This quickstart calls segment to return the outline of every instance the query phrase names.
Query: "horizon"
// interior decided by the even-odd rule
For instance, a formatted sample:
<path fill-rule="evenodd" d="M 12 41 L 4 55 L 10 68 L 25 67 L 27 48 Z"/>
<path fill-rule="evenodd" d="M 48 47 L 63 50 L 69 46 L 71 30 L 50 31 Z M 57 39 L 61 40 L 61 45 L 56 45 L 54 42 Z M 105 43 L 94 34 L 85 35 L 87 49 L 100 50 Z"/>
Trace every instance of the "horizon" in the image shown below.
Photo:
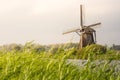
<path fill-rule="evenodd" d="M 120 11 L 119 6 L 120 1 L 118 0 L 115 1 L 111 0 L 102 0 L 98 1 L 94 0 L 87 1 L 79 0 L 54 0 L 48 1 L 50 0 L 20 0 L 22 1 L 16 0 L 10 0 L 12 1 L 6 0 L 2 1 L 2 0 L 0 2 L 0 11 L 1 9 L 0 16 L 0 29 L 0 45 L 7 44 L 15 43 L 20 44 L 25 44 L 26 42 L 33 41 L 33 39 L 35 43 L 43 44 L 44 45 L 51 44 L 55 44 L 73 42 L 79 42 L 79 37 L 76 33 L 72 33 L 64 35 L 62 35 L 62 32 L 66 30 L 80 26 L 80 8 L 80 4 L 84 4 L 85 25 L 93 24 L 101 21 L 102 25 L 95 28 L 97 36 L 97 43 L 103 45 L 107 45 L 111 46 L 113 44 L 118 45 L 120 44 L 120 40 L 119 36 L 120 32 L 120 26 L 119 28 L 120 22 L 120 15 L 119 17 Z"/>

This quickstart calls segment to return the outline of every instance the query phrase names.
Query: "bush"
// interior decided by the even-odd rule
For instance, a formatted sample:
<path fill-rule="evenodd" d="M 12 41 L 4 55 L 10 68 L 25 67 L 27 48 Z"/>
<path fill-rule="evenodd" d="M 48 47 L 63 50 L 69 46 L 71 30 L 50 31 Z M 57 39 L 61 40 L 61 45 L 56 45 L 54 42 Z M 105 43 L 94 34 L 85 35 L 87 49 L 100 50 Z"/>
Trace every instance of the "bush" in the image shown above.
<path fill-rule="evenodd" d="M 98 55 L 105 54 L 107 50 L 106 47 L 105 47 L 101 45 L 96 44 L 92 44 L 92 45 L 87 46 L 77 51 L 77 54 L 78 58 L 87 59 L 89 55 L 90 56 L 93 56 Z"/>

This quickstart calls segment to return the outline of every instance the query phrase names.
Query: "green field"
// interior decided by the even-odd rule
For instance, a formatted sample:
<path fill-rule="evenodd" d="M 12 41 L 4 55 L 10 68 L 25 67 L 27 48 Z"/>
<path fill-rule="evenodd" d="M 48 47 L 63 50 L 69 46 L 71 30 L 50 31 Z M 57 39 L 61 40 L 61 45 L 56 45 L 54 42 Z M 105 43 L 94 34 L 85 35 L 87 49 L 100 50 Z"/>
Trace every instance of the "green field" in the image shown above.
<path fill-rule="evenodd" d="M 55 46 L 54 47 L 50 47 L 46 49 L 42 45 L 42 49 L 40 45 L 39 48 L 34 46 L 30 43 L 28 43 L 21 47 L 16 46 L 18 47 L 11 48 L 13 47 L 5 48 L 7 47 L 1 48 L 0 55 L 0 80 L 120 80 L 120 71 L 116 69 L 117 64 L 115 65 L 109 65 L 111 61 L 115 60 L 119 61 L 120 59 L 120 55 L 119 51 L 112 50 L 110 49 L 106 49 L 105 47 L 96 45 L 89 46 L 81 50 L 77 50 L 77 49 L 73 47 L 69 47 L 66 45 L 64 46 L 67 46 L 67 48 L 62 46 L 61 48 L 59 45 L 59 48 Z M 87 63 L 83 66 L 78 66 L 71 63 L 67 63 L 68 59 L 87 60 Z M 97 60 L 104 60 L 104 62 L 102 63 L 93 63 Z"/>

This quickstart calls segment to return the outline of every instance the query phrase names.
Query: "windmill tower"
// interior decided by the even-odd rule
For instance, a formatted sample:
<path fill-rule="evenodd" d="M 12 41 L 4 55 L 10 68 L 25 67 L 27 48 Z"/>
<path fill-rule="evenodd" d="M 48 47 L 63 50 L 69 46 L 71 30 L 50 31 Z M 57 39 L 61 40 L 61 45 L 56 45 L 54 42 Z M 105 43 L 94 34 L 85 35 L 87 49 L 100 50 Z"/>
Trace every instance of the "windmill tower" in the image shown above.
<path fill-rule="evenodd" d="M 96 31 L 91 27 L 94 27 L 101 24 L 100 22 L 98 23 L 93 24 L 86 26 L 83 24 L 83 7 L 84 6 L 80 5 L 80 24 L 81 24 L 79 28 L 74 29 L 64 32 L 63 33 L 63 34 L 67 34 L 72 32 L 76 32 L 80 37 L 79 45 L 78 48 L 80 49 L 88 45 L 95 44 L 96 42 Z"/>

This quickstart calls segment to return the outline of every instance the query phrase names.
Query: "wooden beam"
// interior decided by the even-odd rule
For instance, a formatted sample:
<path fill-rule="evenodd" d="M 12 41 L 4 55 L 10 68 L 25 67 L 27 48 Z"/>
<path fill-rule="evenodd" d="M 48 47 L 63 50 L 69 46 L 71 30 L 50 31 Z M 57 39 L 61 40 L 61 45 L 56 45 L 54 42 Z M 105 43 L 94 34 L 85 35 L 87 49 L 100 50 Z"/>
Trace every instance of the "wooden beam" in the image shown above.
<path fill-rule="evenodd" d="M 80 6 L 80 24 L 83 29 L 83 8 L 81 4 Z"/>
<path fill-rule="evenodd" d="M 100 22 L 98 23 L 87 26 L 88 27 L 92 27 L 102 24 Z"/>
<path fill-rule="evenodd" d="M 78 27 L 77 29 L 73 29 L 63 32 L 63 35 L 66 34 L 79 31 L 80 29 Z"/>

